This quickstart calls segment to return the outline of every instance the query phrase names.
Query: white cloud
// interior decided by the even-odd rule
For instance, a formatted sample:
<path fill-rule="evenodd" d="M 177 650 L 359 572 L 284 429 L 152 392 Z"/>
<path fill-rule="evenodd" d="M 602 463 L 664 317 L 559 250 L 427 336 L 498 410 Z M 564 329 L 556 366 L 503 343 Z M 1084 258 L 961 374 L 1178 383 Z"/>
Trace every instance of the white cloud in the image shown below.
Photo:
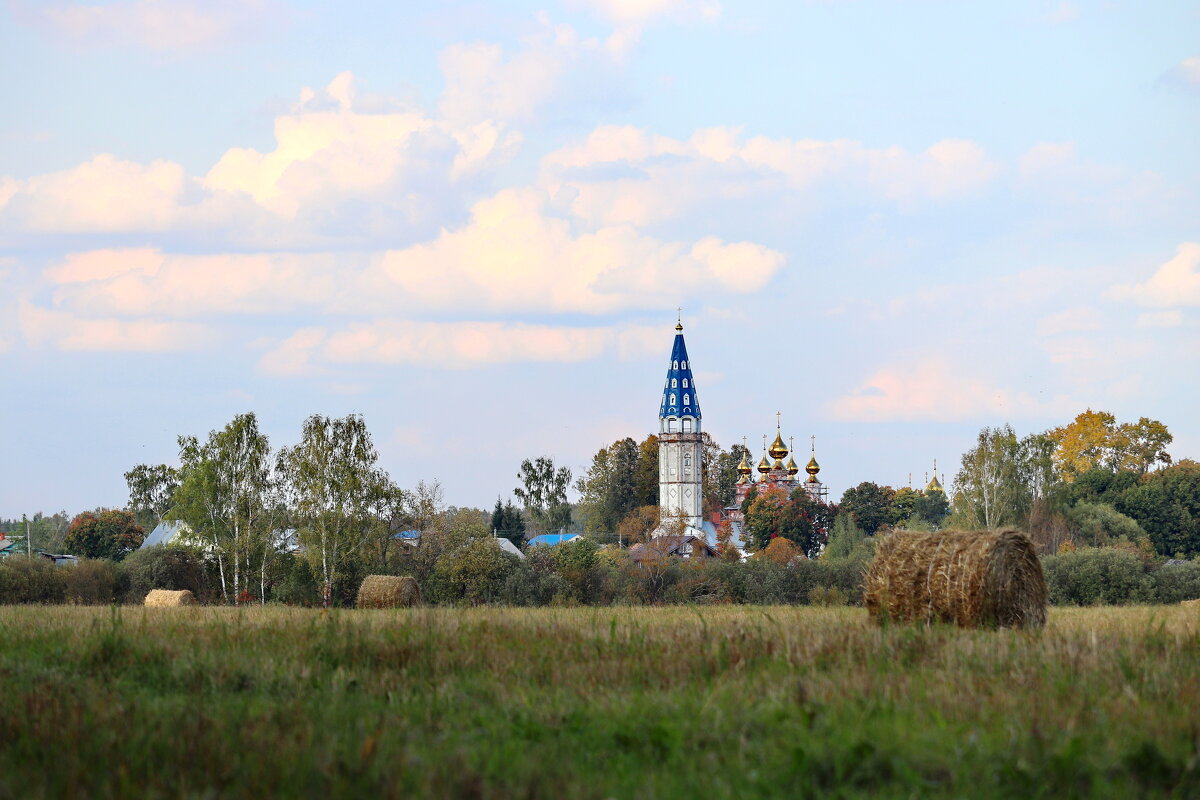
<path fill-rule="evenodd" d="M 353 259 L 344 254 L 304 254 L 282 253 L 190 255 L 168 254 L 152 248 L 90 251 L 68 255 L 62 263 L 46 271 L 46 277 L 57 285 L 53 292 L 54 304 L 90 314 L 142 315 L 147 313 L 169 317 L 189 317 L 218 313 L 265 313 L 328 308 L 354 273 L 344 263 Z"/>
<path fill-rule="evenodd" d="M 23 302 L 18 311 L 18 324 L 24 338 L 32 344 L 45 346 L 64 351 L 110 351 L 165 352 L 198 349 L 205 347 L 216 338 L 208 326 L 198 324 L 144 319 L 130 320 L 111 318 L 84 318 L 68 312 L 47 309 Z"/>
<path fill-rule="evenodd" d="M 661 348 L 661 331 L 634 326 L 585 328 L 493 322 L 432 322 L 397 320 L 378 320 L 355 324 L 331 333 L 321 328 L 302 328 L 263 356 L 259 364 L 261 370 L 272 375 L 299 376 L 321 371 L 332 365 L 367 363 L 394 365 L 405 364 L 452 369 L 521 362 L 569 363 L 589 360 L 611 353 L 621 357 L 644 354 L 653 343 Z"/>
<path fill-rule="evenodd" d="M 1200 57 L 1193 56 L 1183 59 L 1172 71 L 1172 77 L 1185 84 L 1193 86 L 1200 86 Z"/>
<path fill-rule="evenodd" d="M 713 128 L 696 131 L 688 141 L 659 136 L 631 126 L 600 126 L 585 141 L 548 154 L 542 161 L 543 181 L 550 191 L 568 198 L 574 214 L 596 222 L 646 224 L 676 217 L 705 200 L 740 201 L 752 194 L 800 190 L 813 193 L 812 201 L 828 202 L 817 187 L 829 185 L 845 196 L 848 188 L 862 197 L 905 205 L 921 202 L 937 202 L 972 193 L 991 181 L 1000 169 L 977 143 L 961 140 L 943 140 L 916 154 L 898 147 L 871 149 L 858 142 L 757 138 L 743 139 L 737 128 Z"/>
<path fill-rule="evenodd" d="M 530 309 L 598 313 L 619 309 L 669 307 L 677 297 L 711 290 L 748 292 L 760 290 L 785 261 L 781 253 L 750 242 L 726 243 L 709 236 L 691 244 L 663 241 L 643 235 L 628 225 L 606 226 L 591 233 L 575 234 L 570 221 L 546 215 L 544 194 L 532 189 L 510 189 L 477 203 L 468 226 L 455 231 L 443 231 L 436 241 L 385 254 L 380 267 L 389 280 L 428 307 L 451 309 L 465 307 L 498 310 Z"/>
<path fill-rule="evenodd" d="M 604 19 L 617 25 L 644 24 L 658 18 L 671 16 L 678 17 L 697 17 L 711 19 L 720 15 L 721 8 L 719 3 L 714 0 L 574 0 L 574 5 L 588 8 L 594 13 Z"/>
<path fill-rule="evenodd" d="M 1182 311 L 1176 310 L 1153 312 L 1144 313 L 1139 315 L 1136 321 L 1137 328 L 1166 328 L 1177 327 L 1181 325 L 1183 321 Z"/>
<path fill-rule="evenodd" d="M 1067 333 L 1094 331 L 1102 329 L 1103 325 L 1103 318 L 1096 309 L 1088 307 L 1073 307 L 1042 317 L 1037 324 L 1037 332 L 1039 336 L 1050 336 Z"/>
<path fill-rule="evenodd" d="M 164 52 L 202 50 L 234 40 L 253 37 L 278 28 L 288 17 L 285 6 L 273 0 L 125 0 L 103 4 L 63 2 L 20 3 L 14 6 L 14 16 L 19 20 L 36 25 L 60 39 L 75 45 L 106 47 L 132 47 Z"/>
<path fill-rule="evenodd" d="M 1146 281 L 1132 285 L 1121 285 L 1113 287 L 1110 294 L 1117 299 L 1130 300 L 1142 306 L 1161 307 L 1200 306 L 1200 242 L 1185 242 L 1178 245 L 1175 256 L 1166 262 Z"/>
<path fill-rule="evenodd" d="M 1071 406 L 1062 396 L 1045 401 L 1024 392 L 1017 392 L 996 386 L 980 376 L 965 374 L 942 359 L 932 358 L 881 368 L 851 393 L 834 401 L 828 410 L 836 420 L 867 422 L 910 421 L 958 421 L 984 418 L 1008 420 L 1042 414 Z"/>
<path fill-rule="evenodd" d="M 156 161 L 146 165 L 120 160 L 109 154 L 100 154 L 90 161 L 66 170 L 40 175 L 21 181 L 10 179 L 0 183 L 0 202 L 0 212 L 26 230 L 73 233 L 122 231 L 133 229 L 158 231 L 170 228 L 179 218 L 179 203 L 187 185 L 183 167 L 170 161 Z"/>

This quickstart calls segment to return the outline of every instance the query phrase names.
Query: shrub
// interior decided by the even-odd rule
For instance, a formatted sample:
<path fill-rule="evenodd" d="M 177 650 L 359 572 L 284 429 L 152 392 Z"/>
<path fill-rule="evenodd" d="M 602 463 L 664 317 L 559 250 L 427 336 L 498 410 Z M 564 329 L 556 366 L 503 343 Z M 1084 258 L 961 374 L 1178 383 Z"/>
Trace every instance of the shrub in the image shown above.
<path fill-rule="evenodd" d="M 112 603 L 125 595 L 127 587 L 124 573 L 112 562 L 107 560 L 85 560 L 80 561 L 75 565 L 63 568 L 64 590 L 64 602 L 86 605 L 100 605 Z"/>
<path fill-rule="evenodd" d="M 1046 579 L 1050 602 L 1057 605 L 1125 604 L 1155 601 L 1157 593 L 1153 578 L 1146 573 L 1144 563 L 1138 556 L 1127 550 L 1107 548 L 1082 548 L 1043 559 L 1043 569 Z"/>
<path fill-rule="evenodd" d="M 1200 564 L 1194 561 L 1182 564 L 1166 564 L 1156 569 L 1152 574 L 1155 584 L 1157 601 L 1163 603 L 1178 603 L 1185 600 L 1200 599 Z"/>
<path fill-rule="evenodd" d="M 89 558 L 104 558 L 120 560 L 139 547 L 144 539 L 144 531 L 136 522 L 132 512 L 117 510 L 106 510 L 99 513 L 85 512 L 77 516 L 71 523 L 63 545 L 71 553 Z"/>
<path fill-rule="evenodd" d="M 302 605 L 311 606 L 320 602 L 320 590 L 311 566 L 306 559 L 288 555 L 280 560 L 280 578 L 271 591 L 271 600 L 290 605 Z"/>
<path fill-rule="evenodd" d="M 842 590 L 836 587 L 832 587 L 818 586 L 813 588 L 809 591 L 808 600 L 811 605 L 828 606 L 842 606 L 847 604 L 847 596 Z"/>
<path fill-rule="evenodd" d="M 501 550 L 496 541 L 490 537 L 480 537 L 442 555 L 437 561 L 435 573 L 444 581 L 449 600 L 464 599 L 474 604 L 495 602 L 499 600 L 509 574 L 516 568 L 520 559 Z"/>
<path fill-rule="evenodd" d="M 125 602 L 142 605 L 146 595 L 153 589 L 188 590 L 201 602 L 211 602 L 220 598 L 219 584 L 210 579 L 206 565 L 196 552 L 186 547 L 157 545 L 132 552 L 120 565 L 125 575 L 124 590 Z"/>
<path fill-rule="evenodd" d="M 66 585 L 65 576 L 66 569 L 55 566 L 53 562 L 39 555 L 30 556 L 14 555 L 5 558 L 0 564 L 0 603 L 9 604 L 50 603 L 62 603 L 64 598 Z"/>
<path fill-rule="evenodd" d="M 1135 520 L 1119 512 L 1109 504 L 1081 501 L 1067 511 L 1067 518 L 1073 530 L 1075 540 L 1080 543 L 1095 546 L 1102 546 L 1111 544 L 1122 538 L 1134 543 L 1147 535 Z"/>

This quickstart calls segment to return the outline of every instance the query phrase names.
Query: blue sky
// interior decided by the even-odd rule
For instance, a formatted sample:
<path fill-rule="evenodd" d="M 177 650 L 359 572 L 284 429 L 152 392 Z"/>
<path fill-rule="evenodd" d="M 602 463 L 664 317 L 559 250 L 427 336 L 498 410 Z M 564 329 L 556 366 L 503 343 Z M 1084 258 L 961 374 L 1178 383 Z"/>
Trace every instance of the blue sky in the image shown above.
<path fill-rule="evenodd" d="M 108 3 L 10 2 L 0 7 L 0 366 L 8 380 L 0 404 L 0 515 L 123 504 L 123 472 L 137 462 L 173 461 L 176 435 L 203 433 L 253 409 L 277 446 L 294 442 L 306 414 L 364 412 L 386 466 L 401 485 L 440 479 L 452 504 L 488 506 L 511 491 L 520 459 L 548 453 L 580 474 L 597 448 L 620 436 L 651 433 L 677 305 L 682 306 L 707 429 L 725 446 L 746 436 L 753 448 L 782 410 L 785 435 L 814 435 L 833 495 L 865 479 L 900 486 L 938 462 L 948 475 L 981 426 L 1009 423 L 1023 433 L 1062 424 L 1087 407 L 1164 420 L 1176 436 L 1176 457 L 1200 454 L 1194 392 L 1200 349 L 1200 8 L 1187 3 L 578 0 L 526 3 L 324 3 L 128 0 Z"/>

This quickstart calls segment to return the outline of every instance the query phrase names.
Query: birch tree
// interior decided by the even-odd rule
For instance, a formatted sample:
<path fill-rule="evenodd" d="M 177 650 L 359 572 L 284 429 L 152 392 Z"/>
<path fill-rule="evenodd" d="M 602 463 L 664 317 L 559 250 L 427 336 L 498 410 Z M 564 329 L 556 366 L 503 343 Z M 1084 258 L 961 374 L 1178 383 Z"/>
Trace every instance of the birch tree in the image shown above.
<path fill-rule="evenodd" d="M 298 537 L 311 564 L 321 577 L 323 603 L 327 608 L 331 603 L 334 583 L 343 573 L 349 563 L 385 522 L 381 519 L 396 491 L 387 473 L 377 467 L 378 456 L 362 416 L 353 414 L 339 420 L 314 414 L 304 422 L 301 440 L 296 446 L 280 450 L 277 466 L 288 501 L 299 522 Z"/>

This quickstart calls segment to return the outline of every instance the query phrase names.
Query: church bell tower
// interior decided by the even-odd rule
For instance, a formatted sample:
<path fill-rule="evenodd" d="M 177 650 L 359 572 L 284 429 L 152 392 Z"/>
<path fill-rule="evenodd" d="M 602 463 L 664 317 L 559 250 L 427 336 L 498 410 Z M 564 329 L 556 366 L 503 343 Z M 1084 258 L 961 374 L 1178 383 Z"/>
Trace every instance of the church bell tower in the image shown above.
<path fill-rule="evenodd" d="M 681 518 L 686 528 L 694 529 L 691 533 L 699 533 L 702 524 L 701 415 L 691 365 L 684 340 L 682 323 L 678 321 L 659 412 L 660 523 L 651 536 L 656 537 L 670 533 L 676 520 Z"/>

